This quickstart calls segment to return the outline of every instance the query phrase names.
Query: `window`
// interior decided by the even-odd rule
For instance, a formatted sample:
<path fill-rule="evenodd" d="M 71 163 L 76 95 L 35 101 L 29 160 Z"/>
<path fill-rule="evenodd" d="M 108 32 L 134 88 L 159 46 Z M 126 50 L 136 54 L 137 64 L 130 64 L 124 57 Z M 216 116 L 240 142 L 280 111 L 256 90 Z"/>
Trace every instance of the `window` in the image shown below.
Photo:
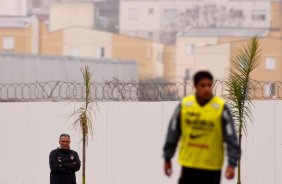
<path fill-rule="evenodd" d="M 14 47 L 14 37 L 10 36 L 7 36 L 3 37 L 3 44 L 2 42 L 3 49 L 7 50 L 11 50 L 14 49 L 15 45 Z"/>
<path fill-rule="evenodd" d="M 253 11 L 252 14 L 252 18 L 251 16 L 252 20 L 257 21 L 264 21 L 266 18 L 266 13 L 263 11 Z"/>
<path fill-rule="evenodd" d="M 105 48 L 104 47 L 100 47 L 96 49 L 96 57 L 100 58 L 104 58 L 105 56 Z"/>
<path fill-rule="evenodd" d="M 265 85 L 264 88 L 264 96 L 269 97 L 275 97 L 276 95 L 276 84 L 274 83 L 269 83 Z"/>
<path fill-rule="evenodd" d="M 187 44 L 186 47 L 186 54 L 189 55 L 193 54 L 194 45 L 192 44 Z"/>
<path fill-rule="evenodd" d="M 266 57 L 265 64 L 265 68 L 268 70 L 275 70 L 276 68 L 276 59 L 272 57 L 268 57 L 267 59 Z"/>
<path fill-rule="evenodd" d="M 149 8 L 148 13 L 150 14 L 148 15 L 153 15 L 154 13 L 154 9 L 153 8 Z"/>
<path fill-rule="evenodd" d="M 69 54 L 71 56 L 80 56 L 80 52 L 79 48 L 75 47 L 71 48 L 70 47 Z"/>
<path fill-rule="evenodd" d="M 172 21 L 176 19 L 177 17 L 177 10 L 175 9 L 165 9 L 164 12 L 164 19 L 170 21 Z"/>
<path fill-rule="evenodd" d="M 128 16 L 129 20 L 137 20 L 138 18 L 138 10 L 136 9 L 129 9 L 128 12 Z"/>
<path fill-rule="evenodd" d="M 243 18 L 244 16 L 243 10 L 237 10 L 231 9 L 230 12 L 230 18 L 235 18 L 233 19 L 239 18 Z"/>

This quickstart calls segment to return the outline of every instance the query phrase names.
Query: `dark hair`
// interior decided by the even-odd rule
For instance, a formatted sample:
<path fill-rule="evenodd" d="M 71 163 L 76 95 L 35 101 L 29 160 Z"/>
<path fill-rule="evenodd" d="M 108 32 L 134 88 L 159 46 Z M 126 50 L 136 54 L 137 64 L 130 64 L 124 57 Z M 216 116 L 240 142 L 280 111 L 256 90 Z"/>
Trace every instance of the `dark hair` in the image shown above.
<path fill-rule="evenodd" d="M 64 134 L 66 133 L 62 134 L 61 134 L 59 138 L 59 140 L 63 137 L 68 137 L 70 140 L 70 138 L 69 134 Z"/>
<path fill-rule="evenodd" d="M 194 85 L 197 85 L 200 81 L 204 79 L 208 79 L 212 81 L 213 81 L 213 77 L 211 73 L 208 71 L 199 71 L 194 75 L 193 79 Z"/>

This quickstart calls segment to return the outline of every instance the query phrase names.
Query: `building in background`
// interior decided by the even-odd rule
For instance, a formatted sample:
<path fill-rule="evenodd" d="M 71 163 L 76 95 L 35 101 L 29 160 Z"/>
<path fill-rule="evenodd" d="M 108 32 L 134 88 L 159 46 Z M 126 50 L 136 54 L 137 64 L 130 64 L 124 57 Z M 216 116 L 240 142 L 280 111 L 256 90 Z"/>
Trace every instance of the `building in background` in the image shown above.
<path fill-rule="evenodd" d="M 140 79 L 144 80 L 147 79 L 162 78 L 164 74 L 163 67 L 164 69 L 164 56 L 165 46 L 162 44 L 151 40 L 122 35 L 114 34 L 113 37 L 113 58 L 118 59 L 127 59 L 134 60 L 138 62 L 139 66 Z"/>
<path fill-rule="evenodd" d="M 49 12 L 49 8 L 54 8 L 54 4 L 59 3 L 88 3 L 92 4 L 91 7 L 94 5 L 95 9 L 94 7 L 92 14 L 94 14 L 95 15 L 90 17 L 94 19 L 92 23 L 95 28 L 99 30 L 111 32 L 118 33 L 119 27 L 119 1 L 121 0 L 29 0 L 30 2 L 29 14 L 50 16 L 51 12 Z"/>
<path fill-rule="evenodd" d="M 255 69 L 251 76 L 253 80 L 264 81 L 282 81 L 282 51 L 281 53 L 282 47 L 282 40 L 277 38 L 267 37 L 260 37 L 259 41 L 261 45 L 261 62 L 259 66 Z M 241 40 L 243 41 L 232 42 L 230 43 L 231 49 L 231 53 L 235 53 L 242 45 L 243 44 L 244 44 L 249 40 Z"/>
<path fill-rule="evenodd" d="M 98 1 L 94 2 L 95 6 L 95 27 L 96 29 L 110 32 L 117 33 L 119 32 L 119 6 L 120 0 L 101 0 L 103 1 Z"/>
<path fill-rule="evenodd" d="M 83 82 L 83 78 L 81 73 L 81 69 L 86 65 L 89 66 L 91 73 L 92 73 L 93 81 L 98 82 L 112 81 L 114 78 L 118 78 L 121 82 L 138 81 L 138 66 L 136 62 L 127 60 L 127 61 L 104 59 L 99 59 L 79 57 L 51 56 L 38 55 L 30 54 L 8 53 L 0 53 L 0 83 L 29 83 L 38 81 L 42 82 L 53 81 L 76 82 Z M 11 68 L 8 71 L 7 68 Z"/>
<path fill-rule="evenodd" d="M 242 46 L 247 44 L 252 36 L 257 35 L 261 48 L 261 63 L 253 72 L 251 76 L 252 79 L 258 81 L 270 81 L 264 86 L 250 86 L 255 89 L 255 93 L 262 94 L 266 97 L 275 98 L 279 92 L 279 86 L 272 81 L 282 81 L 282 41 L 281 37 L 282 29 L 277 28 L 268 30 L 266 29 L 255 29 L 249 30 L 249 36 L 247 30 L 241 30 L 244 35 L 238 35 L 240 30 L 226 30 L 217 35 L 212 36 L 213 32 L 219 33 L 219 31 L 214 29 L 200 30 L 194 30 L 188 33 L 187 37 L 178 38 L 177 51 L 177 55 L 176 70 L 178 74 L 182 74 L 177 80 L 182 80 L 187 72 L 187 70 L 192 74 L 199 70 L 210 70 L 214 75 L 216 79 L 223 80 L 228 79 L 227 72 L 230 66 L 232 58 Z"/>
<path fill-rule="evenodd" d="M 270 36 L 273 37 L 282 39 L 282 2 L 281 0 L 277 0 L 277 1 L 271 3 L 271 19 L 270 32 Z"/>
<path fill-rule="evenodd" d="M 279 44 L 282 39 L 281 35 L 282 31 L 282 2 L 272 2 L 271 5 L 270 24 L 267 28 L 193 28 L 187 29 L 178 35 L 176 45 L 177 50 L 176 57 L 176 66 L 177 80 L 180 81 L 187 77 L 188 72 L 190 78 L 198 69 L 210 69 L 214 74 L 217 79 L 222 80 L 226 79 L 226 71 L 230 65 L 231 56 L 233 55 L 238 47 L 254 36 L 258 36 L 263 48 L 262 53 L 264 57 L 278 55 L 282 53 L 278 51 L 280 47 Z M 274 71 L 269 71 L 264 74 L 266 75 L 260 75 L 258 71 L 265 73 L 261 70 L 257 69 L 253 76 L 257 80 L 264 80 L 260 77 L 264 77 L 267 80 L 282 80 Z M 279 57 L 276 57 L 275 62 L 280 63 L 282 62 Z M 282 72 L 279 67 L 276 69 Z M 271 48 L 268 50 L 265 48 Z M 273 76 L 277 76 L 274 79 Z"/>
<path fill-rule="evenodd" d="M 138 71 L 140 79 L 145 80 L 158 78 L 162 78 L 164 75 L 164 65 L 167 61 L 165 50 L 166 46 L 164 44 L 147 39 L 128 36 L 126 35 L 121 35 L 95 29 L 92 24 L 94 16 L 90 13 L 94 11 L 93 3 L 53 3 L 50 9 L 50 17 L 42 15 L 38 15 L 39 23 L 38 53 L 44 55 L 67 56 L 94 58 L 104 58 L 116 60 L 128 60 L 135 61 L 139 64 Z M 80 19 L 74 19 L 70 16 L 71 12 L 84 12 L 80 14 Z M 86 21 L 78 21 L 83 18 Z M 175 58 L 171 56 L 172 52 L 168 57 Z"/>
<path fill-rule="evenodd" d="M 147 39 L 140 38 L 117 34 L 112 33 L 95 29 L 91 25 L 92 20 L 88 17 L 94 18 L 94 16 L 90 16 L 92 9 L 93 3 L 53 3 L 50 10 L 50 19 L 44 17 L 40 19 L 40 54 L 67 56 L 87 57 L 92 58 L 104 58 L 116 60 L 132 60 L 137 62 L 139 66 L 139 75 L 140 79 L 144 79 L 162 78 L 164 75 L 164 61 L 166 61 L 165 46 L 164 44 Z M 86 18 L 85 23 L 73 20 L 68 23 L 67 19 L 69 14 L 74 11 L 74 7 L 76 12 L 80 11 L 85 13 L 80 15 L 80 19 Z"/>
<path fill-rule="evenodd" d="M 164 77 L 163 77 L 165 81 L 175 81 L 177 75 L 176 72 L 176 49 L 175 45 L 165 45 L 164 50 Z"/>
<path fill-rule="evenodd" d="M 62 2 L 69 3 L 74 3 L 87 2 L 87 3 L 95 1 L 96 0 L 27 0 L 30 2 L 29 11 L 28 9 L 29 14 L 38 15 L 49 15 L 49 10 L 50 6 L 54 3 L 64 3 Z"/>
<path fill-rule="evenodd" d="M 30 5 L 31 3 L 29 10 L 28 9 L 29 14 L 38 15 L 48 15 L 49 13 L 49 5 L 54 2 L 56 1 L 54 0 L 29 0 L 31 1 Z"/>
<path fill-rule="evenodd" d="M 59 3 L 55 3 L 51 4 L 50 8 L 49 23 L 49 27 L 50 31 L 55 31 L 64 29 L 76 26 L 87 28 L 93 28 L 95 24 L 94 11 L 95 11 L 94 4 L 90 2 L 80 3 L 75 2 L 71 3 L 67 2 L 61 2 Z"/>
<path fill-rule="evenodd" d="M 110 33 L 88 28 L 72 27 L 58 31 L 48 31 L 48 24 L 41 23 L 41 34 L 40 39 L 41 41 L 40 54 L 83 57 L 94 58 L 104 58 L 116 60 L 132 60 L 137 62 L 139 66 L 138 71 L 140 79 L 162 78 L 164 74 L 164 59 L 165 45 L 151 40 Z"/>
<path fill-rule="evenodd" d="M 275 97 L 279 91 L 280 86 L 276 86 L 275 81 L 282 81 L 282 40 L 278 38 L 266 37 L 259 37 L 259 41 L 261 45 L 261 62 L 259 66 L 251 73 L 251 78 L 256 81 L 269 81 L 266 85 L 262 86 L 255 86 L 256 82 L 251 87 L 258 90 L 253 91 L 257 93 L 259 97 L 262 93 L 266 97 Z M 214 75 L 216 79 L 223 81 L 228 78 L 227 73 L 231 60 L 232 56 L 241 48 L 249 42 L 249 38 L 239 40 L 226 43 L 222 43 L 200 47 L 195 49 L 193 55 L 193 60 L 194 64 L 193 71 L 204 70 L 210 70 Z"/>
<path fill-rule="evenodd" d="M 28 15 L 28 11 L 31 6 L 31 0 L 0 0 L 0 16 L 26 16 Z"/>
<path fill-rule="evenodd" d="M 85 28 L 77 27 L 70 27 L 72 28 L 64 29 L 62 32 L 63 39 L 62 48 L 63 50 L 62 55 L 69 56 L 87 57 L 92 58 L 100 58 L 117 59 L 112 56 L 113 39 L 112 41 L 112 38 L 113 37 L 112 33 L 99 31 L 99 30 Z"/>
<path fill-rule="evenodd" d="M 266 80 L 282 80 L 279 75 L 281 62 L 279 49 L 282 36 L 282 2 L 261 1 L 257 2 L 233 0 L 221 0 L 224 6 L 228 7 L 229 17 L 232 10 L 241 7 L 243 12 L 247 9 L 261 9 L 264 15 L 260 20 L 255 20 L 251 10 L 244 15 L 244 21 L 236 25 L 229 21 L 222 27 L 218 25 L 211 25 L 206 19 L 198 19 L 204 26 L 186 27 L 177 32 L 177 38 L 175 44 L 167 44 L 157 41 L 160 34 L 143 31 L 138 34 L 131 32 L 119 34 L 96 29 L 98 19 L 107 15 L 112 8 L 108 3 L 112 3 L 113 0 L 99 2 L 88 1 L 78 2 L 53 2 L 47 15 L 41 14 L 34 16 L 0 16 L 0 51 L 22 53 L 29 53 L 59 56 L 70 56 L 92 58 L 102 58 L 125 61 L 129 60 L 138 62 L 138 72 L 140 80 L 147 80 L 163 78 L 167 81 L 175 81 L 182 82 L 190 79 L 194 72 L 201 69 L 208 69 L 212 71 L 217 79 L 222 80 L 226 79 L 225 72 L 230 65 L 230 59 L 240 44 L 244 43 L 253 36 L 258 36 L 264 47 L 270 48 L 263 51 L 263 60 L 268 60 L 266 65 L 276 69 L 267 71 L 260 69 L 263 74 L 254 78 L 261 81 L 264 75 Z M 123 0 L 120 5 L 121 8 L 128 7 L 119 15 L 129 18 L 129 26 L 134 24 L 141 29 L 152 29 L 164 31 L 162 21 L 157 15 L 165 15 L 164 21 L 176 20 L 170 8 L 180 5 L 179 10 L 186 10 L 187 1 L 178 0 L 174 1 L 165 0 L 161 1 L 147 0 L 149 1 Z M 214 1 L 204 0 L 200 2 L 191 0 L 189 7 L 193 7 L 195 3 L 204 3 L 203 7 L 214 3 Z M 134 8 L 136 5 L 142 5 L 143 2 L 147 5 Z M 48 2 L 42 0 L 40 6 Z M 27 4 L 36 2 L 27 0 Z M 170 26 L 170 28 L 176 28 L 175 24 Z M 244 24 L 250 24 L 249 28 Z M 142 13 L 147 13 L 144 17 Z"/>
<path fill-rule="evenodd" d="M 2 16 L 1 18 L 0 16 L 0 51 L 10 52 L 31 53 L 38 54 L 39 52 L 39 23 L 37 17 L 33 16 L 29 17 L 6 17 Z"/>
<path fill-rule="evenodd" d="M 135 36 L 153 39 L 155 40 L 172 43 L 174 42 L 177 34 L 190 27 L 226 27 L 249 28 L 269 28 L 270 22 L 271 1 L 253 1 L 231 0 L 220 0 L 216 1 L 206 0 L 199 1 L 195 0 L 164 0 L 160 1 L 152 0 L 145 1 L 133 0 L 121 0 L 120 5 L 120 33 Z"/>
<path fill-rule="evenodd" d="M 62 30 L 54 31 L 49 31 L 49 21 L 48 17 L 42 16 L 44 17 L 39 17 L 39 28 L 40 32 L 39 41 L 40 39 L 39 48 L 39 54 L 50 55 L 58 56 L 62 55 L 63 51 L 63 46 L 62 48 L 63 42 L 63 34 Z"/>
<path fill-rule="evenodd" d="M 199 69 L 210 69 L 214 73 L 215 77 L 220 80 L 224 80 L 227 74 L 223 71 L 228 69 L 231 55 L 229 43 L 248 39 L 253 36 L 264 37 L 268 35 L 269 33 L 268 29 L 248 29 L 242 28 L 238 29 L 232 28 L 191 28 L 177 38 L 177 42 L 176 45 L 177 49 L 176 58 L 176 65 L 177 81 L 181 81 L 185 78 L 190 77 Z M 207 60 L 203 63 L 199 63 L 199 60 Z"/>

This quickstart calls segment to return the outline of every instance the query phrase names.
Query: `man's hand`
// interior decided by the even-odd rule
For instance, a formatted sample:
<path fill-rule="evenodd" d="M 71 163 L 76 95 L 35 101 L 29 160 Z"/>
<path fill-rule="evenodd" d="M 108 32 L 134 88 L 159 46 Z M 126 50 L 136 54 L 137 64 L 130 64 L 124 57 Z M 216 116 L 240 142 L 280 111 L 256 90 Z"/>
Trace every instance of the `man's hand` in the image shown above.
<path fill-rule="evenodd" d="M 166 176 L 170 177 L 172 173 L 172 166 L 171 162 L 165 162 L 164 167 L 164 171 L 166 175 Z"/>
<path fill-rule="evenodd" d="M 233 166 L 228 166 L 226 169 L 226 170 L 225 174 L 226 178 L 230 180 L 234 178 L 235 174 L 235 170 Z"/>

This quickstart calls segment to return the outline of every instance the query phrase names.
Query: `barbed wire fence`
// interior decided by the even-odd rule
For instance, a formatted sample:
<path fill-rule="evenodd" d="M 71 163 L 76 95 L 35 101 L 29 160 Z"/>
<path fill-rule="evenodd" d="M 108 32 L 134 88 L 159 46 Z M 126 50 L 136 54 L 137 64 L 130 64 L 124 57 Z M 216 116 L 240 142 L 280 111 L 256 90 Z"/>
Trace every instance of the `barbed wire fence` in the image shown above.
<path fill-rule="evenodd" d="M 180 101 L 184 96 L 194 93 L 194 88 L 192 82 L 172 83 L 173 82 L 161 83 L 150 83 L 129 81 L 125 83 L 118 80 L 114 80 L 101 83 L 92 83 L 92 97 L 97 101 Z M 17 83 L 0 83 L 0 102 L 26 102 L 49 101 L 83 101 L 85 89 L 83 83 L 56 81 L 49 81 L 47 82 Z M 264 81 L 252 81 L 249 86 L 253 98 L 259 100 L 282 100 L 282 82 Z M 213 88 L 214 95 L 223 96 L 227 95 L 226 86 L 226 82 L 222 81 L 215 81 Z"/>

